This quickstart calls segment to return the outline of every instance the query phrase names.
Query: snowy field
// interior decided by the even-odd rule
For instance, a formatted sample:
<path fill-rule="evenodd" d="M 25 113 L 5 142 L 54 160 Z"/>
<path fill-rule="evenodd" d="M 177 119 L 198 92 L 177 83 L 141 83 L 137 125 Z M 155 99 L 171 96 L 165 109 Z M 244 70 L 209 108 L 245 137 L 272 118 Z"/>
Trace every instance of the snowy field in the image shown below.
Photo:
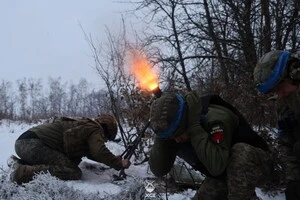
<path fill-rule="evenodd" d="M 127 177 L 125 180 L 117 181 L 113 181 L 113 175 L 118 175 L 118 171 L 111 169 L 103 164 L 100 164 L 84 158 L 80 165 L 83 173 L 82 179 L 77 181 L 61 181 L 47 174 L 40 174 L 34 180 L 29 183 L 19 186 L 10 182 L 7 177 L 9 170 L 7 164 L 7 160 L 11 154 L 15 154 L 14 147 L 14 143 L 18 136 L 29 128 L 36 124 L 26 124 L 18 122 L 13 122 L 6 120 L 0 120 L 0 176 L 1 180 L 0 191 L 0 199 L 22 200 L 33 199 L 86 199 L 122 199 L 126 200 L 133 199 L 157 199 L 180 200 L 187 200 L 194 196 L 196 190 L 188 189 L 178 192 L 166 193 L 159 193 L 157 188 L 162 182 L 158 182 L 150 171 L 147 162 L 141 165 L 137 165 L 132 164 L 129 169 L 125 170 Z M 271 197 L 257 189 L 257 193 L 260 198 L 266 200 L 281 200 L 285 199 L 284 194 L 281 193 L 273 197 Z M 107 146 L 114 154 L 119 155 L 124 151 L 124 147 L 112 142 L 108 142 Z M 155 187 L 149 189 L 149 185 Z"/>

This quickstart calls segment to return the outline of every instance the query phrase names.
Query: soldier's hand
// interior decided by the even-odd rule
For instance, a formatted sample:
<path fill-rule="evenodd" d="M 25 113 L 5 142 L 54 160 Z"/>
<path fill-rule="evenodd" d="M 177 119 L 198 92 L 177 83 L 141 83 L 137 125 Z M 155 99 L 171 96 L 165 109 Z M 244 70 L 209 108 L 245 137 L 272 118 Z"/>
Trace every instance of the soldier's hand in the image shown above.
<path fill-rule="evenodd" d="M 130 160 L 127 159 L 123 159 L 122 162 L 122 167 L 125 168 L 129 168 L 129 167 L 131 164 Z"/>
<path fill-rule="evenodd" d="M 190 92 L 185 96 L 188 107 L 187 122 L 187 127 L 189 132 L 189 129 L 193 128 L 193 126 L 200 123 L 200 119 L 202 107 L 201 104 L 201 99 L 199 95 L 196 91 L 191 91 L 193 92 Z"/>

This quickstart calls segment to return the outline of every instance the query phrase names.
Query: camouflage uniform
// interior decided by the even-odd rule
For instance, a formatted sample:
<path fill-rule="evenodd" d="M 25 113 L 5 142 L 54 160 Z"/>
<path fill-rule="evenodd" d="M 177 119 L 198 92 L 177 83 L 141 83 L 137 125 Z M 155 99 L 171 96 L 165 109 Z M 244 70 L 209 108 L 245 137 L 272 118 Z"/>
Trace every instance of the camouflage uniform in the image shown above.
<path fill-rule="evenodd" d="M 300 152 L 295 151 L 295 147 L 294 146 L 297 141 L 300 141 L 300 89 L 298 92 L 292 95 L 283 100 L 277 100 L 277 104 L 278 132 L 279 145 L 280 153 L 280 157 L 283 162 L 285 170 L 287 183 L 291 181 L 300 180 L 300 162 L 296 156 L 300 154 Z"/>
<path fill-rule="evenodd" d="M 172 167 L 176 157 L 177 156 L 181 157 L 195 169 L 206 175 L 206 179 L 193 199 L 211 200 L 228 199 L 232 200 L 251 199 L 256 199 L 255 187 L 267 181 L 272 170 L 272 162 L 266 145 L 259 146 L 263 140 L 253 132 L 256 135 L 252 141 L 240 136 L 244 134 L 242 129 L 240 129 L 240 121 L 239 117 L 227 108 L 219 105 L 209 104 L 207 114 L 201 116 L 202 120 L 195 124 L 190 129 L 187 124 L 187 119 L 191 119 L 188 112 L 183 114 L 185 123 L 183 126 L 188 128 L 183 132 L 188 132 L 189 136 L 189 140 L 183 143 L 177 143 L 171 138 L 159 138 L 159 132 L 150 153 L 149 165 L 152 172 L 157 176 L 163 176 L 169 172 Z M 161 116 L 168 112 L 166 108 L 162 108 Z M 155 127 L 159 127 L 159 120 L 152 124 Z M 153 121 L 157 118 L 155 114 L 151 114 Z M 186 110 L 198 110 L 194 107 L 190 107 Z M 153 105 L 152 108 L 159 107 L 159 105 Z M 199 103 L 198 107 L 202 107 Z"/>
<path fill-rule="evenodd" d="M 286 174 L 286 187 L 285 194 L 287 199 L 300 199 L 300 134 L 299 136 L 300 128 L 300 95 L 299 91 L 300 75 L 300 51 L 290 52 L 281 50 L 269 51 L 261 57 L 254 69 L 254 80 L 256 84 L 256 88 L 260 93 L 265 94 L 272 92 L 276 93 L 277 99 L 278 136 L 278 143 L 279 155 L 283 163 Z"/>
<path fill-rule="evenodd" d="M 21 159 L 18 164 L 18 166 L 12 177 L 12 181 L 19 183 L 25 183 L 31 180 L 35 173 L 48 171 L 53 175 L 63 180 L 73 180 L 80 179 L 81 175 L 81 171 L 78 165 L 81 161 L 82 156 L 86 156 L 92 160 L 103 163 L 118 170 L 122 169 L 122 159 L 112 154 L 105 146 L 106 137 L 104 137 L 104 131 L 101 124 L 96 121 L 89 119 L 84 119 L 82 120 L 59 120 L 52 123 L 39 125 L 30 129 L 21 135 L 17 140 L 15 144 L 15 150 L 17 154 Z"/>

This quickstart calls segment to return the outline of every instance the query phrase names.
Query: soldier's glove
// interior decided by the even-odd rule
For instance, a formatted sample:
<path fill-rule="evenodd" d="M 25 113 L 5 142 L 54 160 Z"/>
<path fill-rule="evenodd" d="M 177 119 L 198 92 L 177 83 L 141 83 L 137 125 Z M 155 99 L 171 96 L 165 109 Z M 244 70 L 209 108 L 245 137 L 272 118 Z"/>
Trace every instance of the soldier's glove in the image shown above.
<path fill-rule="evenodd" d="M 286 200 L 300 200 L 300 181 L 292 181 L 288 183 L 285 191 Z"/>
<path fill-rule="evenodd" d="M 188 106 L 187 115 L 187 133 L 190 133 L 194 128 L 200 124 L 201 111 L 202 109 L 201 103 L 201 99 L 199 95 L 196 91 L 191 91 L 193 92 L 189 92 L 185 97 Z"/>
<path fill-rule="evenodd" d="M 127 167 L 128 169 L 131 164 L 130 160 L 126 159 L 123 159 L 122 162 L 122 167 L 127 169 Z"/>

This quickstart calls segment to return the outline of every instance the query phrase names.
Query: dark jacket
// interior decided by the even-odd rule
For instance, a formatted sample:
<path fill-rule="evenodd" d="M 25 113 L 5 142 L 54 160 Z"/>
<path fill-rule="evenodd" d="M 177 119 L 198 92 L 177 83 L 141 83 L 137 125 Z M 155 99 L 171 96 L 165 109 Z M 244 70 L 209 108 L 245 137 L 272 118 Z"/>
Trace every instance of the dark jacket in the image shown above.
<path fill-rule="evenodd" d="M 150 153 L 150 158 L 149 160 L 150 168 L 156 176 L 162 176 L 168 173 L 172 167 L 177 155 L 182 158 L 187 162 L 195 169 L 208 176 L 219 178 L 224 178 L 226 169 L 230 160 L 231 148 L 235 143 L 244 142 L 252 145 L 256 143 L 263 143 L 263 145 L 258 147 L 264 149 L 267 144 L 252 130 L 243 136 L 243 131 L 241 128 L 241 121 L 238 116 L 226 107 L 214 104 L 209 104 L 204 120 L 195 127 L 190 134 L 190 139 L 188 142 L 179 144 L 172 140 L 164 140 L 156 138 Z M 255 133 L 254 137 L 251 136 Z"/>
<path fill-rule="evenodd" d="M 113 154 L 106 148 L 103 130 L 102 126 L 89 118 L 84 120 L 70 121 L 58 121 L 51 123 L 39 125 L 28 130 L 35 133 L 47 146 L 65 154 L 72 159 L 85 156 L 92 160 L 103 163 L 119 171 L 122 167 L 122 159 L 118 157 Z"/>
<path fill-rule="evenodd" d="M 300 180 L 300 89 L 298 92 L 289 96 L 284 99 L 278 100 L 277 103 L 278 130 L 278 148 L 280 152 L 280 158 L 283 163 L 285 163 L 286 176 L 286 180 L 289 181 Z"/>

